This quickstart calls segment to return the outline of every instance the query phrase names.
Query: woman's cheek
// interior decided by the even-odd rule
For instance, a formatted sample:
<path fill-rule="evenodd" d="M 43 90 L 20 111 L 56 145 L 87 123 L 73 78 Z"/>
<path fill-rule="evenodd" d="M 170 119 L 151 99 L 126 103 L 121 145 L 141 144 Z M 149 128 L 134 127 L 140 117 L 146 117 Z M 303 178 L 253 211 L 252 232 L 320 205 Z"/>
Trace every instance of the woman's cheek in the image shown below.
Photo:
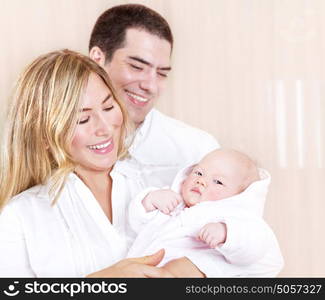
<path fill-rule="evenodd" d="M 123 115 L 121 110 L 118 106 L 118 110 L 117 108 L 115 115 L 114 113 L 113 122 L 113 124 L 116 126 L 120 126 L 118 127 L 122 126 L 123 122 Z"/>

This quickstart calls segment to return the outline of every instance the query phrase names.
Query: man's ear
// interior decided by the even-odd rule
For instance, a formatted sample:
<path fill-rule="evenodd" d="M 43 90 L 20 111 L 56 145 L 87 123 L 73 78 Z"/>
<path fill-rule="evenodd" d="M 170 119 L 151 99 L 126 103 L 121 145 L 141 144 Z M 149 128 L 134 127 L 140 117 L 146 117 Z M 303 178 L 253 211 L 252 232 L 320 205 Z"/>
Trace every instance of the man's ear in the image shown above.
<path fill-rule="evenodd" d="M 105 64 L 105 60 L 106 58 L 104 53 L 99 47 L 95 46 L 93 47 L 92 47 L 89 53 L 89 57 L 93 60 L 98 64 L 103 67 Z"/>

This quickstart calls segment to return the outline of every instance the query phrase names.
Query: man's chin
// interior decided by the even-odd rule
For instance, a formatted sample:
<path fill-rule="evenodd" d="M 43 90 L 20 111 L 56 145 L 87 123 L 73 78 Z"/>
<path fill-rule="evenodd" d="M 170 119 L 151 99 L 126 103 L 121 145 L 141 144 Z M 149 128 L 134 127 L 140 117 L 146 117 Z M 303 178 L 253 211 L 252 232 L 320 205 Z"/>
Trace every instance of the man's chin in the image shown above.
<path fill-rule="evenodd" d="M 135 113 L 128 114 L 130 115 L 130 119 L 136 127 L 138 127 L 144 122 L 145 118 L 149 112 L 141 112 L 141 114 L 140 116 L 138 111 L 138 113 L 134 112 Z"/>

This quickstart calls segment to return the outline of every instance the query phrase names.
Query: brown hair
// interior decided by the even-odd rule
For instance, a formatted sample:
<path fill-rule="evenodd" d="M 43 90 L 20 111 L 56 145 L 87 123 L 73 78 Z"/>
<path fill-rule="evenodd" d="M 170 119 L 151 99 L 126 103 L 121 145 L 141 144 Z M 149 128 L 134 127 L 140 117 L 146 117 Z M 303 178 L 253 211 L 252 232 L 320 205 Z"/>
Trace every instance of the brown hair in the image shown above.
<path fill-rule="evenodd" d="M 137 4 L 127 4 L 123 5 L 115 6 L 105 11 L 97 20 L 92 31 L 89 44 L 89 51 L 95 46 L 99 47 L 105 54 L 106 58 L 106 62 L 110 62 L 116 50 L 123 47 L 124 45 L 127 29 L 136 28 L 147 31 L 149 33 L 157 36 L 168 41 L 173 48 L 173 38 L 171 30 L 166 20 L 159 14 L 153 10 L 145 6 Z"/>

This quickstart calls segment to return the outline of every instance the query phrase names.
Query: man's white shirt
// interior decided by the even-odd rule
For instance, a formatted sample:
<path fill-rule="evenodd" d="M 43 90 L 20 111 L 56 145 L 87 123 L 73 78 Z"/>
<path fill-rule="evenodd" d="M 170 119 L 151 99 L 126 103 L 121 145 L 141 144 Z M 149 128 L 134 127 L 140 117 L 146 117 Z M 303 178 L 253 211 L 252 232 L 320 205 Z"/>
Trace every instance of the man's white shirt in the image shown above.
<path fill-rule="evenodd" d="M 146 117 L 145 121 L 138 129 L 132 145 L 129 150 L 130 158 L 120 163 L 126 167 L 141 174 L 141 182 L 144 188 L 152 186 L 161 187 L 170 186 L 178 171 L 186 166 L 196 163 L 205 155 L 216 148 L 220 148 L 219 144 L 213 136 L 202 130 L 195 128 L 175 119 L 169 117 L 161 113 L 155 109 L 153 109 Z"/>

